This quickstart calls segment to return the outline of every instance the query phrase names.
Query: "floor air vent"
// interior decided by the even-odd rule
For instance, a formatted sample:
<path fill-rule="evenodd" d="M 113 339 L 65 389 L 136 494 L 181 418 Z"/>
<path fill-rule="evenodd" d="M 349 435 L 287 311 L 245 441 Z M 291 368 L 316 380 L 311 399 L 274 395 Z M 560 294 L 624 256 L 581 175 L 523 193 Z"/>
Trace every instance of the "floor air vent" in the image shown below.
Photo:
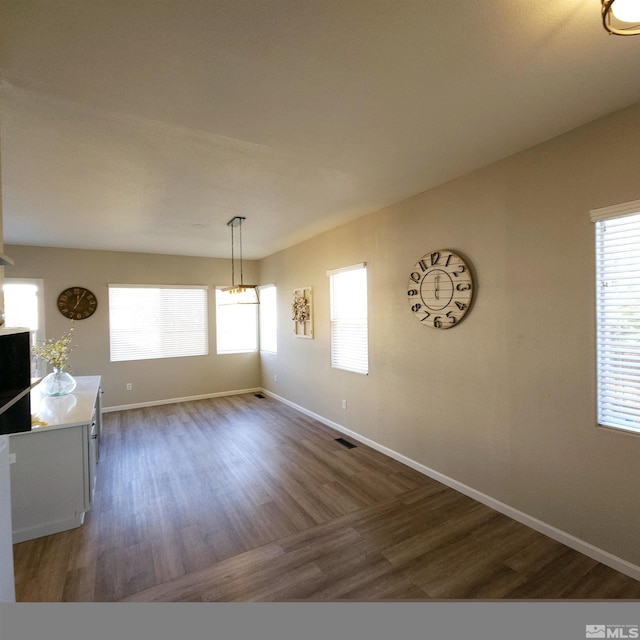
<path fill-rule="evenodd" d="M 262 399 L 266 397 L 266 396 L 260 393 L 254 393 L 255 397 L 260 398 Z"/>
<path fill-rule="evenodd" d="M 335 441 L 350 449 L 354 448 L 357 446 L 356 445 L 340 437 L 335 439 Z"/>

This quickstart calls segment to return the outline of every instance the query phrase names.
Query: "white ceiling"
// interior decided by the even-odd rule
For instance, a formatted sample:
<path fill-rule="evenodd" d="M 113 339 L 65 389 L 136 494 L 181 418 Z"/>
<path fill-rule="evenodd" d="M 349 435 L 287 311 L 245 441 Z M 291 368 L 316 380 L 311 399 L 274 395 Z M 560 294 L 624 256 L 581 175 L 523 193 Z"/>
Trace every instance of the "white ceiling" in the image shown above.
<path fill-rule="evenodd" d="M 640 38 L 608 36 L 600 24 L 600 0 L 443 0 L 64 0 L 1 0 L 0 36 L 2 190 L 5 243 L 230 257 L 229 218 L 242 214 L 244 258 L 261 258 L 342 223 L 384 207 L 640 100 Z"/>

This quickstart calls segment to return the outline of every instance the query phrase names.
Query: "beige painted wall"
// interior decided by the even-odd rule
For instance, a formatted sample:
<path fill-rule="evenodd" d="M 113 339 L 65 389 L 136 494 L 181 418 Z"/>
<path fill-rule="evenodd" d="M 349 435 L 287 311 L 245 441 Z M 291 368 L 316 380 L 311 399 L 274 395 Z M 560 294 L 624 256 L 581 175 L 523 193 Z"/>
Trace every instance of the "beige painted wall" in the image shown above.
<path fill-rule="evenodd" d="M 71 284 L 84 284 L 100 296 L 97 315 L 77 325 L 78 348 L 72 361 L 77 374 L 103 374 L 106 406 L 262 386 L 284 398 L 475 489 L 630 562 L 640 565 L 640 504 L 640 437 L 596 427 L 595 408 L 593 231 L 588 214 L 590 209 L 640 198 L 640 105 L 636 105 L 500 162 L 262 260 L 259 282 L 279 286 L 279 354 L 264 356 L 261 363 L 256 355 L 177 359 L 173 362 L 109 363 L 106 288 L 108 282 L 189 283 L 220 284 L 228 281 L 228 261 L 181 257 L 8 246 L 6 250 L 17 262 L 6 275 L 45 278 L 48 335 L 60 334 L 68 325 L 55 309 L 56 294 Z M 406 284 L 412 265 L 424 254 L 437 247 L 458 250 L 470 260 L 476 276 L 476 303 L 462 324 L 449 331 L 433 331 L 419 324 L 407 307 Z M 362 261 L 369 265 L 370 374 L 363 376 L 329 368 L 328 270 Z M 294 338 L 289 314 L 293 288 L 314 286 L 315 339 Z M 124 391 L 126 380 L 134 383 L 134 392 Z"/>
<path fill-rule="evenodd" d="M 6 277 L 43 278 L 45 293 L 45 324 L 48 337 L 56 338 L 69 328 L 70 322 L 57 311 L 56 300 L 59 293 L 69 286 L 82 285 L 94 292 L 98 299 L 98 309 L 91 318 L 74 322 L 74 341 L 77 345 L 70 358 L 74 375 L 103 375 L 104 407 L 110 407 L 260 387 L 258 354 L 238 354 L 216 355 L 214 286 L 229 284 L 231 276 L 230 261 L 204 258 L 34 247 L 7 245 L 7 252 L 15 260 L 15 266 L 6 267 Z M 112 283 L 209 285 L 209 356 L 203 356 L 129 362 L 110 362 L 109 357 L 107 285 Z M 257 264 L 245 260 L 244 267 L 248 278 L 257 278 Z M 125 391 L 127 381 L 133 384 L 133 391 Z"/>
<path fill-rule="evenodd" d="M 640 198 L 640 105 L 636 105 L 517 155 L 334 230 L 261 261 L 260 282 L 279 286 L 279 354 L 262 358 L 263 386 L 284 398 L 475 489 L 630 562 L 640 565 L 640 437 L 597 427 L 595 409 L 593 228 L 589 220 L 589 209 Z M 475 268 L 476 303 L 461 325 L 445 332 L 420 326 L 409 309 L 406 288 L 410 269 L 423 254 L 442 247 L 460 251 Z M 363 376 L 329 368 L 328 270 L 362 261 L 368 263 L 369 286 L 370 374 Z M 289 318 L 293 288 L 312 285 L 315 299 L 315 339 L 295 338 Z"/>

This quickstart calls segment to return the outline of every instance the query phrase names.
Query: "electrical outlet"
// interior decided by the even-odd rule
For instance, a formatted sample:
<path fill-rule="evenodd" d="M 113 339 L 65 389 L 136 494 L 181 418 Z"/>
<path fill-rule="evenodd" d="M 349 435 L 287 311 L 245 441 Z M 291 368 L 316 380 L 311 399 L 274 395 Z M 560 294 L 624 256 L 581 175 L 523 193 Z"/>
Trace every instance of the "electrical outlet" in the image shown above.
<path fill-rule="evenodd" d="M 126 382 L 126 389 L 127 391 L 131 391 L 132 389 L 132 383 L 128 382 L 127 384 Z"/>
<path fill-rule="evenodd" d="M 348 400 L 344 399 L 342 401 L 342 408 L 346 410 L 347 408 L 347 401 Z"/>

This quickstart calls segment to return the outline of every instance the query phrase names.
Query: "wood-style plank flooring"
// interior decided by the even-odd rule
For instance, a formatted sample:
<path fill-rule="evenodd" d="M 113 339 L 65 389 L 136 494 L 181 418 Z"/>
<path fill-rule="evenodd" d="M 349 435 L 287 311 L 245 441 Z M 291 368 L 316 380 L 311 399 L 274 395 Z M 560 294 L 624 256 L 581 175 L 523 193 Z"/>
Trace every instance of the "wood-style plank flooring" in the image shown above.
<path fill-rule="evenodd" d="M 80 528 L 14 545 L 17 601 L 22 602 L 47 601 L 371 601 L 447 599 L 640 599 L 640 583 L 552 540 L 362 444 L 349 450 L 335 440 L 342 435 L 273 399 L 249 394 L 105 414 L 94 507 Z"/>

